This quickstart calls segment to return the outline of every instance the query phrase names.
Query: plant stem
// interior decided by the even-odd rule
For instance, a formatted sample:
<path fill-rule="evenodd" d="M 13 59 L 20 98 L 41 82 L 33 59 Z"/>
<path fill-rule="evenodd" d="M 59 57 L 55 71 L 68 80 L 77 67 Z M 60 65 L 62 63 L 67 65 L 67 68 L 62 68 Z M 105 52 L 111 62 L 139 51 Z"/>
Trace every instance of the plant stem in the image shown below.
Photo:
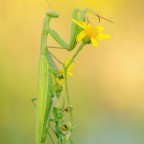
<path fill-rule="evenodd" d="M 79 53 L 86 44 L 85 43 L 81 43 L 81 44 L 74 55 L 72 57 L 68 64 L 66 65 L 65 69 L 69 69 L 68 68 L 74 60 Z"/>
<path fill-rule="evenodd" d="M 64 67 L 64 71 L 65 85 L 66 95 L 68 104 L 71 105 L 69 93 L 68 89 L 68 85 L 67 74 L 67 70 L 68 68 L 74 60 L 79 53 L 85 45 L 86 44 L 82 43 L 81 44 L 74 55 L 72 57 L 68 64 L 65 66 Z M 71 110 L 70 112 L 70 117 L 72 123 L 73 121 L 73 115 Z"/>
<path fill-rule="evenodd" d="M 65 82 L 65 86 L 66 94 L 68 105 L 71 105 L 69 93 L 68 89 L 68 85 L 67 74 L 67 69 L 65 69 L 64 72 Z M 73 120 L 73 115 L 71 110 L 70 112 L 70 117 L 71 123 Z"/>

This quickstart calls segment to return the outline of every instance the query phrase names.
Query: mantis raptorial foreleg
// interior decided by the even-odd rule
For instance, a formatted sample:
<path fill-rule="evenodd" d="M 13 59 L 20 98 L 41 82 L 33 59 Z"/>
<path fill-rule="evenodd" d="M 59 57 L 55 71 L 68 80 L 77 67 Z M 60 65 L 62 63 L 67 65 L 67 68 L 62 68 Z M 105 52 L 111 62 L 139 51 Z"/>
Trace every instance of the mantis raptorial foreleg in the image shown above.
<path fill-rule="evenodd" d="M 65 48 L 53 46 L 47 46 L 47 48 L 51 48 L 58 49 L 63 49 Z"/>
<path fill-rule="evenodd" d="M 47 30 L 50 35 L 54 38 L 54 40 L 58 42 L 62 47 L 63 48 L 69 51 L 70 51 L 75 48 L 76 44 L 77 44 L 76 41 L 76 37 L 81 30 L 81 28 L 79 28 L 76 24 L 72 22 L 71 25 L 71 31 L 69 44 L 64 41 L 58 34 L 56 31 L 51 28 L 49 24 L 48 25 Z M 85 21 L 85 17 L 87 12 L 87 10 L 84 10 L 74 9 L 72 15 L 72 19 L 78 20 L 81 21 Z M 77 15 L 80 14 L 80 16 Z"/>
<path fill-rule="evenodd" d="M 50 27 L 50 24 L 48 24 L 47 30 L 50 35 L 54 38 L 54 40 L 62 46 L 62 49 L 65 49 L 69 51 L 73 50 L 75 47 L 77 43 L 76 42 L 76 37 L 81 30 L 82 30 L 79 26 L 72 22 L 71 25 L 71 31 L 69 44 L 64 41 L 58 34 L 55 30 Z M 86 15 L 87 13 L 88 12 L 89 12 L 97 16 L 99 20 L 99 22 L 101 18 L 110 22 L 113 22 L 101 16 L 94 11 L 89 9 L 84 9 L 82 10 L 78 9 L 74 9 L 72 15 L 72 19 L 78 20 L 79 21 L 84 22 L 88 19 Z M 49 47 L 52 48 L 56 48 L 52 46 Z M 57 48 L 59 48 L 61 49 L 61 47 L 58 47 Z M 50 13 L 47 14 L 50 15 Z M 80 16 L 77 15 L 80 14 Z M 58 18 L 58 15 L 57 16 Z M 52 16 L 51 17 L 52 19 Z"/>

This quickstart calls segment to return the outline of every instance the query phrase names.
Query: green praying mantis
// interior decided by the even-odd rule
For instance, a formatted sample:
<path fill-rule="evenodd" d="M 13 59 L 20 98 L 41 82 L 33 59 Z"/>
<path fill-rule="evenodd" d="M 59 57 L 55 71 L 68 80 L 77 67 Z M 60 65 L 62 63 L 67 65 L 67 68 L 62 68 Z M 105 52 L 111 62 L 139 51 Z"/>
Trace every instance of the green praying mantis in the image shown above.
<path fill-rule="evenodd" d="M 55 30 L 50 27 L 50 23 L 52 19 L 57 18 L 59 17 L 58 13 L 55 13 L 57 12 L 51 10 L 51 11 L 47 13 L 44 19 L 43 26 L 42 34 L 41 34 L 40 57 L 39 64 L 38 85 L 37 108 L 36 132 L 36 144 L 45 144 L 47 136 L 48 134 L 53 144 L 54 142 L 49 132 L 50 127 L 58 139 L 58 144 L 72 144 L 73 142 L 71 138 L 71 133 L 74 127 L 72 123 L 73 119 L 72 113 L 72 109 L 70 101 L 68 89 L 67 74 L 68 69 L 75 59 L 78 54 L 82 49 L 85 45 L 91 43 L 88 41 L 82 41 L 82 42 L 75 53 L 69 61 L 65 64 L 61 62 L 51 53 L 49 49 L 54 48 L 61 48 L 66 50 L 69 51 L 73 50 L 77 45 L 78 42 L 76 40 L 77 35 L 82 31 L 82 28 L 77 25 L 76 23 L 72 22 L 71 25 L 71 30 L 70 39 L 69 43 L 66 43 L 59 35 Z M 82 22 L 84 22 L 88 21 L 87 16 L 87 12 L 90 12 L 96 15 L 99 19 L 104 17 L 100 16 L 93 11 L 89 9 L 84 9 L 82 10 L 78 9 L 74 9 L 72 13 L 72 19 Z M 55 105 L 58 99 L 60 98 L 62 90 L 63 90 L 62 85 L 59 84 L 59 81 L 64 79 L 65 83 L 65 88 L 67 99 L 68 106 L 66 108 L 65 106 L 65 102 L 63 102 L 62 107 L 56 107 Z M 49 34 L 61 47 L 49 46 L 47 44 L 47 38 Z M 60 71 L 56 65 L 53 59 L 53 58 L 57 60 L 63 67 L 63 72 Z M 68 121 L 64 120 L 64 114 L 66 113 L 69 112 L 70 114 L 70 121 Z M 52 128 L 51 123 L 55 123 L 55 128 Z"/>

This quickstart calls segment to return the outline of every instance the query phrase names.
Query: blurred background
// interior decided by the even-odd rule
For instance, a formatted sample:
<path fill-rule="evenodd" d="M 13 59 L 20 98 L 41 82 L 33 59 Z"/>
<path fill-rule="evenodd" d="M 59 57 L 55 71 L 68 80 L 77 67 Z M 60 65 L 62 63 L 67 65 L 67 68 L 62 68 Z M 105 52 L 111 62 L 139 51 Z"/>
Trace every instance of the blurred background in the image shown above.
<path fill-rule="evenodd" d="M 87 7 L 96 11 L 101 15 L 114 21 L 114 25 L 102 19 L 101 24 L 98 23 L 98 19 L 93 15 L 88 16 L 90 20 L 95 26 L 102 25 L 105 27 L 104 33 L 110 34 L 112 39 L 101 41 L 96 49 L 91 45 L 87 45 L 76 59 L 74 70 L 73 69 L 74 76 L 69 78 L 69 84 L 71 100 L 74 107 L 74 118 L 76 126 L 73 136 L 76 144 L 144 144 L 144 55 L 144 27 L 144 0 L 133 0 L 53 0 L 52 9 L 56 10 L 61 16 L 57 19 L 53 19 L 51 25 L 63 38 L 64 40 L 69 41 L 72 9 L 77 8 L 83 9 Z M 46 0 L 26 0 L 22 1 L 16 0 L 1 0 L 0 3 L 0 144 L 35 144 L 35 129 L 36 113 L 35 108 L 30 100 L 37 95 L 38 64 L 39 60 L 39 50 L 42 25 L 45 14 L 48 10 L 48 6 Z M 71 56 L 74 52 L 67 52 L 63 50 L 51 50 L 62 61 Z M 48 44 L 53 45 L 57 45 L 49 36 Z"/>

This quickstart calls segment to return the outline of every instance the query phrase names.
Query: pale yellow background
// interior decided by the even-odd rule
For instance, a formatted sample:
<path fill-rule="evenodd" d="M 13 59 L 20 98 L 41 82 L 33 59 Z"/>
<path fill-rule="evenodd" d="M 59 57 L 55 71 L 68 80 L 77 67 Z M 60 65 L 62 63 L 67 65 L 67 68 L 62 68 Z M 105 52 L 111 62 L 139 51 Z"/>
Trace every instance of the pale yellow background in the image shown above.
<path fill-rule="evenodd" d="M 144 61 L 144 1 L 142 0 L 57 0 L 53 0 L 52 8 L 57 11 L 60 15 L 59 19 L 53 19 L 51 25 L 67 42 L 69 38 L 72 9 L 76 8 L 89 8 L 94 10 L 103 16 L 115 21 L 114 25 L 103 20 L 101 24 L 98 23 L 97 18 L 92 15 L 88 15 L 90 20 L 94 25 L 103 25 L 105 28 L 105 33 L 110 33 L 113 38 L 109 40 L 99 41 L 99 45 L 97 49 L 95 49 L 90 45 L 84 48 L 75 62 L 75 67 L 73 71 L 74 75 L 73 77 L 69 79 L 71 99 L 74 107 L 75 120 L 76 128 L 73 136 L 75 140 L 76 144 L 143 144 L 144 140 L 143 136 L 144 132 Z M 37 86 L 39 52 L 40 38 L 42 27 L 43 19 L 48 9 L 46 0 L 1 0 L 0 3 L 0 144 L 35 144 L 34 134 L 35 136 L 35 109 L 31 103 L 31 99 L 36 96 Z M 61 50 L 52 50 L 59 59 L 64 60 L 71 55 L 70 52 L 66 52 Z M 50 44 L 55 45 L 55 41 L 51 40 Z"/>

